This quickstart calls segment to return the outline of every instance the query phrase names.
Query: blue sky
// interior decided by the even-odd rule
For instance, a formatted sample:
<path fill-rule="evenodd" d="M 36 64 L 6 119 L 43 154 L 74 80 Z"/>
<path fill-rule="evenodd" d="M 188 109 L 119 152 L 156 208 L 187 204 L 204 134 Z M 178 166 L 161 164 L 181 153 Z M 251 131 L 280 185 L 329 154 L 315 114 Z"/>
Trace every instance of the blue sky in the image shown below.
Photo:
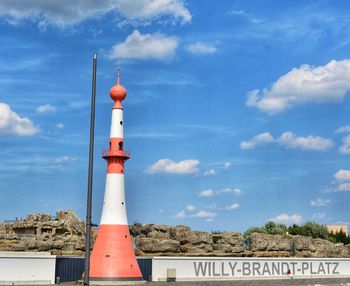
<path fill-rule="evenodd" d="M 95 164 L 93 206 L 93 222 L 99 223 L 104 191 L 106 164 L 100 154 L 108 144 L 112 102 L 108 93 L 110 87 L 115 84 L 117 67 L 121 68 L 121 81 L 128 91 L 124 105 L 125 127 L 125 144 L 131 151 L 131 158 L 126 164 L 126 190 L 129 222 L 175 224 L 186 224 L 196 229 L 242 231 L 253 225 L 260 225 L 269 220 L 289 224 L 313 220 L 321 224 L 350 223 L 348 207 L 350 202 L 350 98 L 350 4 L 346 1 L 231 1 L 127 0 L 81 1 L 43 1 L 27 0 L 24 4 L 19 1 L 1 1 L 0 6 L 0 209 L 0 220 L 11 219 L 34 212 L 51 213 L 63 209 L 72 209 L 84 219 L 86 201 L 92 54 L 98 53 Z"/>

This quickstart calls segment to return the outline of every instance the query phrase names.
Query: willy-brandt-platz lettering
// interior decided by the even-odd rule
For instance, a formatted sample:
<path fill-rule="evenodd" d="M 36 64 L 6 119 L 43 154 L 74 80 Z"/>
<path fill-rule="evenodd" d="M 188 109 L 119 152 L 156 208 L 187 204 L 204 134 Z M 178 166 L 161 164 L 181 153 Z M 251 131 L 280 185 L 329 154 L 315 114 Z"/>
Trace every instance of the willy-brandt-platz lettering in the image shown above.
<path fill-rule="evenodd" d="M 217 277 L 254 276 L 254 277 L 265 276 L 302 275 L 339 275 L 339 262 L 295 262 L 297 261 L 289 262 L 278 262 L 274 261 L 270 262 L 225 262 L 193 262 L 193 266 L 196 277 Z"/>
<path fill-rule="evenodd" d="M 247 279 L 277 279 L 304 278 L 337 277 L 348 277 L 350 274 L 350 259 L 337 259 L 327 258 L 321 259 L 299 258 L 295 259 L 283 258 L 229 258 L 219 257 L 215 258 L 191 257 L 155 257 L 153 263 L 153 267 L 157 269 L 153 272 L 153 276 L 154 281 L 161 281 L 166 279 L 165 275 L 168 269 L 176 269 L 176 276 L 178 280 L 224 280 Z"/>

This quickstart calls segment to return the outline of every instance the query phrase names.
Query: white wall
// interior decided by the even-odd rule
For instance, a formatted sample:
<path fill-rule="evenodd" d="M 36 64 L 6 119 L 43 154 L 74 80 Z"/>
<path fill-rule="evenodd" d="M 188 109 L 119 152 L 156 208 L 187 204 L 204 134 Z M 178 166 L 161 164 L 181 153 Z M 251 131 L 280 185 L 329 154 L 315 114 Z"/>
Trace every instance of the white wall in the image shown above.
<path fill-rule="evenodd" d="M 50 255 L 50 253 L 37 253 L 15 252 L 0 252 L 0 285 L 4 285 L 45 284 L 55 284 L 55 274 L 56 256 Z"/>
<path fill-rule="evenodd" d="M 154 257 L 152 263 L 152 281 L 165 281 L 167 278 L 167 269 L 176 269 L 176 281 L 183 281 L 218 280 L 267 279 L 290 279 L 290 276 L 297 278 L 342 277 L 350 277 L 350 259 L 338 259 L 326 258 L 322 259 L 316 258 L 311 259 L 279 258 L 246 258 L 192 257 Z M 290 274 L 287 273 L 290 269 Z"/>

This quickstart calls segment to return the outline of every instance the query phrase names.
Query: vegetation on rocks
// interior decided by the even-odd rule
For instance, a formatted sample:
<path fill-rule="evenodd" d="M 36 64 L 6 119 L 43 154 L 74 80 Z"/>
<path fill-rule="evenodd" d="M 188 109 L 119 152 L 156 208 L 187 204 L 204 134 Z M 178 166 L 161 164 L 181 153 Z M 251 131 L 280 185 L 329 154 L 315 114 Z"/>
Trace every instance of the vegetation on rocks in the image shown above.
<path fill-rule="evenodd" d="M 327 240 L 334 243 L 338 243 L 349 244 L 350 242 L 350 238 L 343 232 L 335 233 L 329 232 L 326 226 L 313 222 L 307 222 L 302 225 L 298 225 L 294 224 L 288 228 L 285 224 L 280 224 L 270 221 L 263 226 L 259 227 L 250 227 L 243 235 L 248 236 L 254 233 L 262 233 L 276 235 L 297 235 L 308 236 L 314 238 L 326 239 Z"/>

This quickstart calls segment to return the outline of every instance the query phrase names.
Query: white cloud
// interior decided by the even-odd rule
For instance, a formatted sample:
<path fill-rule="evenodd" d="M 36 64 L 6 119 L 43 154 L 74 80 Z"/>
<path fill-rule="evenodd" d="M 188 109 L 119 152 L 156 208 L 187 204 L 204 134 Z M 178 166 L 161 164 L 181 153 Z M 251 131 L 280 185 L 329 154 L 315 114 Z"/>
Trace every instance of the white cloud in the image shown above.
<path fill-rule="evenodd" d="M 186 210 L 192 212 L 190 211 L 195 211 L 196 209 L 196 207 L 192 205 L 187 205 L 185 208 Z"/>
<path fill-rule="evenodd" d="M 233 189 L 229 188 L 225 188 L 225 189 L 220 190 L 215 193 L 220 194 L 233 194 L 237 196 L 239 196 L 243 194 L 242 190 L 238 188 Z"/>
<path fill-rule="evenodd" d="M 187 46 L 187 50 L 192 53 L 195 54 L 201 55 L 206 54 L 212 54 L 216 52 L 217 52 L 217 48 L 211 44 L 206 44 L 202 42 L 196 42 L 198 43 L 191 44 Z"/>
<path fill-rule="evenodd" d="M 338 151 L 343 154 L 350 154 L 350 135 L 349 135 L 343 138 L 343 145 L 340 147 L 339 147 Z"/>
<path fill-rule="evenodd" d="M 78 0 L 72 1 L 68 0 L 54 1 L 46 1 L 28 0 L 24 1 L 12 0 L 2 0 L 0 3 L 0 16 L 5 16 L 11 24 L 28 19 L 37 22 L 39 26 L 45 26 L 49 24 L 60 26 L 70 25 L 78 23 L 89 18 L 94 18 L 112 12 L 118 13 L 129 20 L 135 20 L 147 23 L 162 16 L 171 16 L 175 21 L 179 20 L 183 23 L 187 23 L 191 21 L 191 13 L 184 5 L 183 0 L 140 0 L 136 1 L 122 0 Z"/>
<path fill-rule="evenodd" d="M 248 93 L 246 105 L 254 107 L 270 114 L 275 114 L 281 112 L 298 104 L 318 102 L 338 102 L 343 100 L 346 94 L 350 89 L 350 60 L 346 60 L 339 61 L 333 60 L 324 66 L 314 67 L 306 64 L 292 70 L 278 79 L 270 88 L 265 88 L 261 91 L 257 89 L 253 90 Z"/>
<path fill-rule="evenodd" d="M 318 198 L 314 200 L 312 200 L 310 201 L 310 205 L 313 206 L 321 207 L 326 206 L 332 203 L 332 200 L 328 199 L 324 199 Z"/>
<path fill-rule="evenodd" d="M 187 205 L 185 208 L 185 210 L 182 210 L 173 216 L 173 218 L 181 219 L 184 218 L 188 217 L 193 218 L 198 218 L 213 219 L 217 214 L 213 212 L 201 210 L 197 210 L 197 209 L 195 206 L 191 205 Z"/>
<path fill-rule="evenodd" d="M 265 132 L 253 137 L 250 141 L 242 141 L 240 144 L 241 149 L 252 149 L 257 146 L 262 144 L 271 143 L 276 143 L 286 148 L 319 151 L 325 151 L 331 148 L 334 145 L 331 139 L 324 138 L 317 136 L 310 135 L 306 137 L 298 136 L 294 133 L 290 131 L 283 133 L 279 138 L 275 138 L 269 134 L 271 133 Z"/>
<path fill-rule="evenodd" d="M 224 165 L 224 169 L 229 169 L 231 167 L 232 163 L 230 162 L 225 162 Z"/>
<path fill-rule="evenodd" d="M 109 59 L 124 59 L 141 60 L 152 59 L 161 60 L 168 59 L 173 57 L 178 46 L 179 42 L 178 38 L 170 36 L 168 37 L 159 33 L 151 34 L 146 34 L 142 35 L 138 30 L 134 30 L 133 33 L 128 36 L 124 42 L 114 45 L 109 55 Z"/>
<path fill-rule="evenodd" d="M 40 130 L 39 127 L 35 126 L 31 120 L 26 117 L 21 118 L 18 114 L 13 111 L 10 106 L 4 103 L 0 103 L 0 134 L 9 134 L 23 136 L 31 136 L 41 131 Z"/>
<path fill-rule="evenodd" d="M 242 17 L 251 22 L 255 24 L 260 24 L 265 21 L 264 19 L 255 17 L 252 13 L 249 13 L 242 10 L 233 10 L 228 12 L 230 13 L 228 14 L 235 16 Z"/>
<path fill-rule="evenodd" d="M 207 208 L 211 210 L 223 210 L 223 208 L 219 207 L 215 204 L 213 204 L 208 207 Z"/>
<path fill-rule="evenodd" d="M 339 181 L 349 181 L 350 179 L 350 170 L 341 169 L 339 170 L 334 174 L 334 178 Z"/>
<path fill-rule="evenodd" d="M 324 219 L 326 217 L 326 213 L 315 213 L 314 215 L 313 213 L 313 218 L 318 219 Z"/>
<path fill-rule="evenodd" d="M 132 19 L 149 20 L 164 15 L 169 15 L 177 19 L 182 19 L 182 23 L 187 23 L 191 21 L 192 16 L 190 12 L 184 5 L 183 0 L 140 0 L 136 1 L 122 0 L 115 0 L 116 4 L 115 6 L 119 12 L 127 18 Z"/>
<path fill-rule="evenodd" d="M 230 168 L 232 164 L 230 163 L 232 162 L 227 162 L 223 163 L 219 162 L 221 163 L 217 163 L 213 164 L 216 165 L 215 167 L 205 171 L 203 174 L 203 176 L 211 176 L 216 175 L 224 170 L 226 170 Z"/>
<path fill-rule="evenodd" d="M 53 161 L 54 163 L 59 164 L 69 162 L 76 160 L 75 159 L 69 156 L 65 155 L 65 156 L 54 158 Z"/>
<path fill-rule="evenodd" d="M 169 159 L 160 159 L 154 164 L 148 168 L 147 167 L 146 172 L 151 174 L 160 173 L 184 174 L 193 174 L 198 172 L 198 166 L 201 162 L 199 160 L 191 159 L 178 162 L 174 162 L 173 160 Z"/>
<path fill-rule="evenodd" d="M 347 192 L 350 191 L 350 183 L 342 183 L 338 185 L 335 191 L 343 192 Z"/>
<path fill-rule="evenodd" d="M 54 112 L 56 111 L 56 107 L 53 106 L 49 104 L 44 104 L 46 105 L 42 105 L 38 107 L 37 107 L 36 111 L 39 113 L 47 113 Z"/>
<path fill-rule="evenodd" d="M 213 218 L 218 215 L 217 214 L 212 212 L 201 210 L 196 213 L 192 215 L 191 216 L 191 217 L 196 218 Z"/>
<path fill-rule="evenodd" d="M 211 169 L 206 171 L 202 174 L 205 176 L 210 176 L 215 175 L 218 173 L 213 169 Z"/>
<path fill-rule="evenodd" d="M 62 123 L 58 123 L 58 125 L 57 123 L 55 127 L 58 129 L 63 129 L 64 128 L 64 124 Z"/>
<path fill-rule="evenodd" d="M 236 203 L 229 205 L 225 208 L 228 210 L 235 210 L 239 208 L 241 206 L 237 203 Z"/>
<path fill-rule="evenodd" d="M 274 218 L 270 218 L 269 220 L 274 222 L 277 223 L 294 224 L 300 224 L 303 220 L 302 216 L 294 214 L 295 215 L 288 215 L 287 213 L 283 213 L 278 215 Z"/>
<path fill-rule="evenodd" d="M 346 192 L 350 191 L 350 170 L 342 169 L 338 170 L 333 176 L 335 179 L 336 180 L 332 182 L 331 186 L 326 188 L 324 191 L 324 193 L 340 192 Z"/>
<path fill-rule="evenodd" d="M 205 190 L 199 193 L 199 196 L 206 197 L 210 197 L 215 196 L 215 194 L 214 190 L 210 189 L 206 190 Z"/>
<path fill-rule="evenodd" d="M 335 130 L 336 135 L 337 134 L 342 133 L 350 133 L 350 125 L 344 125 L 346 126 L 342 126 Z"/>
<path fill-rule="evenodd" d="M 246 15 L 245 11 L 241 10 L 234 10 L 230 11 L 230 14 L 237 16 L 241 16 Z"/>
<path fill-rule="evenodd" d="M 238 196 L 242 195 L 243 193 L 243 191 L 241 189 L 237 188 L 231 189 L 233 188 L 226 188 L 224 189 L 218 190 L 216 191 L 212 189 L 205 190 L 199 193 L 199 196 L 206 197 L 210 197 L 223 194 L 232 194 Z"/>
<path fill-rule="evenodd" d="M 299 137 L 295 134 L 292 132 L 284 132 L 277 140 L 277 142 L 282 145 L 288 148 L 296 148 L 304 150 L 325 151 L 329 149 L 333 146 L 333 142 L 329 139 L 322 138 L 318 136 L 308 135 L 310 136 L 304 137 Z"/>
<path fill-rule="evenodd" d="M 179 218 L 179 219 L 187 217 L 186 212 L 183 210 L 173 216 L 173 218 Z"/>
<path fill-rule="evenodd" d="M 274 141 L 274 139 L 269 132 L 264 132 L 266 133 L 262 133 L 255 136 L 250 140 L 248 141 L 242 141 L 240 144 L 241 149 L 251 149 L 258 145 L 265 143 L 270 143 Z"/>

